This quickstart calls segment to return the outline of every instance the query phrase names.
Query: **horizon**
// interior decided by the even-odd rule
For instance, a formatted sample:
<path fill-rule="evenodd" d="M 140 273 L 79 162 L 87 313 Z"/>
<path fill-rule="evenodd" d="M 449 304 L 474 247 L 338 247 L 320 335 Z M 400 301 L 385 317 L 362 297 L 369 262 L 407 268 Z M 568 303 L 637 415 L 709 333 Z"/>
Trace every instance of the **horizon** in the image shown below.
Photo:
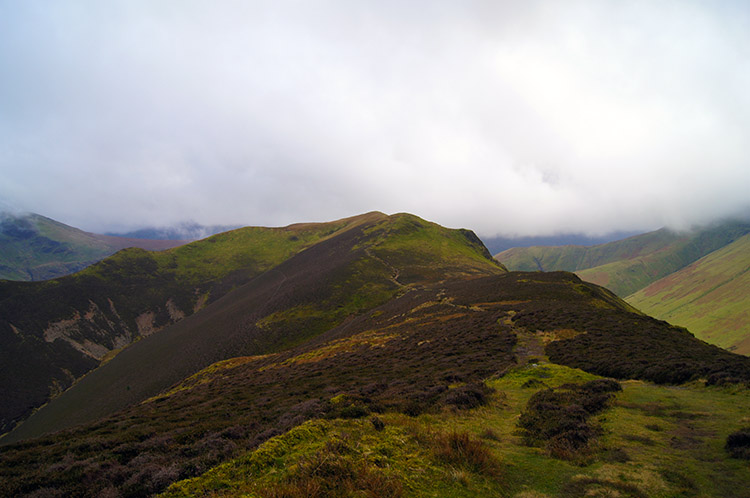
<path fill-rule="evenodd" d="M 409 212 L 444 226 L 470 228 L 483 237 L 541 237 L 564 233 L 596 237 L 619 232 L 646 232 L 663 227 L 681 230 L 729 217 L 747 217 L 750 207 L 745 190 L 750 183 L 750 98 L 750 55 L 742 48 L 750 44 L 750 6 L 737 2 L 666 2 L 661 4 L 538 0 L 517 5 L 478 1 L 457 5 L 447 2 L 318 3 L 221 1 L 212 3 L 117 1 L 104 5 L 82 0 L 63 4 L 0 3 L 0 131 L 0 208 L 36 213 L 88 231 L 101 233 L 194 222 L 203 225 L 282 226 L 302 221 L 323 222 L 370 211 Z"/>

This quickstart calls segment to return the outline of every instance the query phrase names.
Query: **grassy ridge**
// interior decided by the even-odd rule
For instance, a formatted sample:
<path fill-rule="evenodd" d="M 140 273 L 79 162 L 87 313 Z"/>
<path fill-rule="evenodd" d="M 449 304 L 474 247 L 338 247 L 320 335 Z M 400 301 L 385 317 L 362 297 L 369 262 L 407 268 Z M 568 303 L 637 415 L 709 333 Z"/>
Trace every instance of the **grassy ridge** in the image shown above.
<path fill-rule="evenodd" d="M 449 230 L 409 215 L 386 216 L 378 212 L 337 223 L 298 225 L 283 229 L 241 229 L 180 248 L 169 253 L 126 252 L 70 278 L 93 278 L 112 279 L 109 275 L 133 274 L 126 284 L 138 290 L 123 297 L 123 302 L 146 303 L 169 299 L 182 306 L 179 290 L 187 301 L 205 293 L 193 291 L 197 272 L 198 281 L 245 263 L 245 273 L 271 269 L 227 294 L 227 280 L 220 280 L 226 295 L 195 314 L 135 343 L 32 416 L 7 438 L 29 437 L 92 420 L 154 395 L 160 390 L 212 363 L 237 355 L 258 355 L 280 351 L 308 340 L 348 319 L 376 306 L 420 283 L 424 284 L 452 276 L 504 274 L 502 267 L 492 260 L 473 234 Z M 182 264 L 173 263 L 180 258 L 188 251 L 190 258 Z M 274 264 L 294 251 L 299 251 L 281 264 Z M 239 251 L 218 251 L 226 245 Z M 235 240 L 249 235 L 252 242 Z"/>
<path fill-rule="evenodd" d="M 750 295 L 748 291 L 750 284 L 750 235 L 746 235 L 729 245 L 712 253 L 683 269 L 657 281 L 627 298 L 631 304 L 649 314 L 687 328 L 698 337 L 709 342 L 742 354 L 750 355 Z"/>

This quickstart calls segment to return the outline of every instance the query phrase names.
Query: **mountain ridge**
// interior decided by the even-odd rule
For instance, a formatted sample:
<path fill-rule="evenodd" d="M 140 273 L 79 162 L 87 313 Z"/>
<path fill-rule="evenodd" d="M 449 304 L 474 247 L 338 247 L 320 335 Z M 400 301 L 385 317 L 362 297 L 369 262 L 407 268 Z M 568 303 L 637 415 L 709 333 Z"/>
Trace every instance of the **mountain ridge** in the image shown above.
<path fill-rule="evenodd" d="M 359 236 L 372 242 L 371 247 L 354 249 L 371 263 L 350 270 L 352 275 L 337 288 L 307 299 L 308 304 L 296 303 L 297 308 L 265 319 L 265 333 L 270 334 L 312 321 L 323 327 L 368 303 L 373 302 L 421 278 L 441 278 L 447 272 L 481 268 L 504 271 L 489 255 L 476 237 L 461 231 L 450 231 L 410 215 L 385 215 L 380 212 L 321 224 L 303 224 L 275 229 L 249 227 L 221 234 L 161 254 L 132 249 L 121 252 L 75 275 L 44 283 L 0 283 L 0 336 L 5 369 L 1 370 L 3 395 L 12 400 L 13 393 L 34 387 L 34 401 L 4 407 L 4 430 L 50 396 L 50 385 L 70 386 L 73 380 L 96 366 L 106 353 L 133 343 L 134 339 L 161 334 L 165 328 L 181 321 L 235 289 L 256 279 L 275 300 L 279 298 L 275 283 L 263 283 L 284 270 L 283 262 L 296 256 L 309 259 L 329 247 L 336 253 L 335 239 Z M 458 266 L 452 270 L 448 256 L 439 264 L 423 264 L 420 259 L 426 239 L 440 244 L 426 249 L 438 252 L 448 250 Z M 335 311 L 314 308 L 323 299 L 338 299 L 343 305 Z M 33 383 L 18 372 L 28 372 L 31 364 L 36 371 Z M 107 371 L 119 364 L 115 357 L 102 367 Z M 341 262 L 347 261 L 350 255 L 345 251 L 337 256 Z M 399 283 L 395 281 L 393 265 L 399 266 Z M 217 356 L 206 355 L 214 361 L 222 360 L 228 353 Z M 320 288 L 321 283 L 309 281 L 309 289 Z M 123 400 L 132 398 L 133 392 L 123 394 Z M 352 294 L 342 295 L 344 288 L 350 288 Z M 203 347 L 214 347 L 209 339 Z M 33 343 L 37 353 L 28 349 Z M 366 225 L 370 233 L 361 233 Z M 138 340 L 136 350 L 143 347 Z M 93 382 L 88 375 L 84 382 Z"/>
<path fill-rule="evenodd" d="M 750 359 L 702 342 L 683 329 L 640 313 L 609 290 L 567 272 L 508 272 L 470 230 L 450 230 L 409 214 L 370 213 L 345 223 L 234 231 L 161 256 L 133 250 L 86 273 L 127 276 L 133 287 L 162 283 L 143 278 L 161 270 L 189 284 L 231 273 L 234 249 L 241 246 L 248 278 L 233 277 L 225 292 L 191 314 L 135 342 L 48 403 L 3 438 L 0 453 L 0 496 L 148 496 L 164 492 L 169 496 L 346 496 L 359 493 L 394 496 L 580 496 L 600 494 L 634 497 L 697 495 L 729 497 L 750 478 L 750 470 L 724 453 L 722 442 L 732 434 L 749 405 Z"/>

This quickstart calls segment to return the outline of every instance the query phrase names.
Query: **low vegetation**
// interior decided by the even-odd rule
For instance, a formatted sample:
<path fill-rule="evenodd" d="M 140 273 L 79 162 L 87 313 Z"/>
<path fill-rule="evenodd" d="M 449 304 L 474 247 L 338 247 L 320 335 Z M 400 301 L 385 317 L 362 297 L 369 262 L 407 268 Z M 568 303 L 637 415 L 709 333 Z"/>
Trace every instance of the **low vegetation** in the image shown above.
<path fill-rule="evenodd" d="M 609 390 L 618 384 L 577 370 L 542 362 L 512 370 L 502 378 L 486 383 L 494 389 L 487 404 L 471 410 L 442 412 L 410 417 L 389 412 L 378 416 L 385 426 L 378 431 L 367 418 L 312 420 L 229 462 L 216 467 L 198 477 L 175 483 L 162 495 L 168 497 L 202 496 L 295 496 L 289 493 L 322 489 L 308 463 L 333 462 L 331 466 L 324 465 L 329 478 L 352 496 L 383 496 L 372 490 L 371 482 L 381 483 L 394 496 L 417 497 L 473 497 L 477 496 L 540 497 L 620 496 L 637 498 L 699 496 L 742 497 L 750 471 L 724 453 L 721 439 L 749 401 L 748 394 L 689 386 L 678 391 L 638 381 L 629 381 L 608 395 L 607 407 L 588 418 L 599 427 L 596 443 L 588 447 L 587 458 L 560 459 L 550 455 L 548 448 L 526 445 L 526 433 L 520 421 L 531 399 L 549 388 L 528 388 L 530 379 L 549 386 L 556 392 L 569 392 L 587 384 Z M 705 395 L 714 405 L 701 407 Z"/>
<path fill-rule="evenodd" d="M 469 497 L 628 496 L 632 497 L 735 496 L 750 480 L 746 462 L 730 457 L 725 446 L 731 433 L 746 426 L 750 395 L 744 384 L 750 377 L 750 360 L 710 346 L 665 323 L 643 316 L 610 292 L 567 273 L 507 273 L 472 250 L 430 262 L 430 253 L 472 238 L 462 233 L 446 232 L 406 215 L 391 226 L 375 222 L 310 247 L 265 274 L 262 287 L 243 286 L 190 319 L 136 344 L 84 379 L 119 388 L 111 397 L 138 391 L 137 402 L 96 421 L 4 446 L 0 452 L 0 495 L 7 496 L 204 496 L 340 496 Z M 210 350 L 242 351 L 224 337 L 237 338 L 261 350 L 206 365 L 146 396 L 146 387 L 163 368 L 164 359 L 131 363 L 140 351 L 167 351 L 171 369 L 185 361 L 194 367 L 206 357 L 190 356 Z M 391 229 L 405 239 L 396 243 L 383 235 Z M 417 232 L 435 232 L 427 244 Z M 94 406 L 100 397 L 91 395 L 85 405 Z M 61 411 L 76 409 L 58 402 L 53 403 Z"/>
<path fill-rule="evenodd" d="M 750 460 L 750 427 L 746 427 L 738 431 L 731 433 L 727 438 L 725 447 L 729 454 L 734 458 Z"/>
<path fill-rule="evenodd" d="M 545 389 L 537 391 L 529 400 L 519 420 L 519 424 L 525 431 L 526 443 L 544 445 L 551 456 L 572 460 L 587 456 L 592 442 L 600 433 L 601 429 L 590 421 L 591 416 L 605 409 L 615 392 L 622 390 L 618 382 L 602 379 L 580 384 L 566 384 L 557 389 Z"/>

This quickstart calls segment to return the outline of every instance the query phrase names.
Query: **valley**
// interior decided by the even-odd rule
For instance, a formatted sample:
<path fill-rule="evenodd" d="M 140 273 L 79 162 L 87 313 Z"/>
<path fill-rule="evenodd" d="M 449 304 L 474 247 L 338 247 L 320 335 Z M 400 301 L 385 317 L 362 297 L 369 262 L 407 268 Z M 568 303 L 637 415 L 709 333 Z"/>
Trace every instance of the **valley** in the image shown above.
<path fill-rule="evenodd" d="M 687 329 L 701 339 L 741 354 L 750 354 L 750 318 L 746 311 L 750 305 L 750 283 L 746 274 L 750 266 L 750 253 L 748 245 L 749 225 L 741 221 L 727 221 L 681 233 L 664 229 L 596 246 L 574 246 L 515 248 L 496 255 L 497 259 L 513 270 L 536 271 L 549 271 L 560 270 L 573 271 L 583 279 L 609 288 L 629 303 L 643 312 Z"/>

